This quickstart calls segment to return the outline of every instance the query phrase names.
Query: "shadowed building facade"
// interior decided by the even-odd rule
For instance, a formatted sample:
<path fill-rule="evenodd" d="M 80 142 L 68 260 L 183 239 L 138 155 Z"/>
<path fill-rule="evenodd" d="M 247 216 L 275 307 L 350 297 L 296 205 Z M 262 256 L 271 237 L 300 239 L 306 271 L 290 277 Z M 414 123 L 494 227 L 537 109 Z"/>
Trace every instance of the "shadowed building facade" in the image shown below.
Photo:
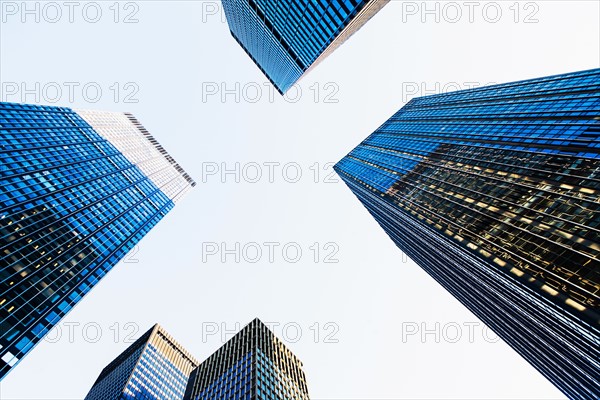
<path fill-rule="evenodd" d="M 195 369 L 190 376 L 184 399 L 203 400 L 232 399 L 245 400 L 308 400 L 309 396 L 301 361 L 258 319 L 254 319 L 231 339 Z"/>
<path fill-rule="evenodd" d="M 87 396 L 84 400 L 154 400 L 158 399 L 171 400 L 182 399 L 190 373 L 198 364 L 195 358 L 169 335 L 162 327 L 156 324 L 130 346 L 106 367 L 102 371 Z"/>
<path fill-rule="evenodd" d="M 378 12 L 390 0 L 319 0 L 315 1 L 295 0 L 221 0 L 231 33 L 240 45 L 282 95 L 307 72 L 330 54 Z"/>
<path fill-rule="evenodd" d="M 420 266 L 563 392 L 572 398 L 598 398 L 600 394 L 600 148 L 600 70 L 596 69 L 413 99 L 335 165 L 336 171 L 394 242 Z"/>
<path fill-rule="evenodd" d="M 74 111 L 68 108 L 6 103 L 0 103 L 0 305 L 0 378 L 6 375 L 74 305 L 78 303 L 136 243 L 173 208 L 175 204 L 195 183 L 131 114 L 114 112 Z"/>

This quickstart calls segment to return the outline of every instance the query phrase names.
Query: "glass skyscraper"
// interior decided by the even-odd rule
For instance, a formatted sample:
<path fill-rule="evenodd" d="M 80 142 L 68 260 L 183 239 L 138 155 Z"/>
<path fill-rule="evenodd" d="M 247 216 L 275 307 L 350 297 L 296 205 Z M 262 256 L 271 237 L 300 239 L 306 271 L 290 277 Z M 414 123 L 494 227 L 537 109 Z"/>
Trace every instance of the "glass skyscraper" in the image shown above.
<path fill-rule="evenodd" d="M 562 391 L 571 398 L 599 398 L 600 391 L 600 69 L 596 69 L 413 99 L 355 148 L 335 166 L 336 171 L 396 244 L 419 265 Z"/>
<path fill-rule="evenodd" d="M 285 93 L 301 76 L 325 58 L 361 27 L 390 0 L 316 0 L 312 1 L 300 0 L 221 0 L 231 33 L 236 40 L 281 94 Z"/>
<path fill-rule="evenodd" d="M 301 361 L 258 319 L 254 319 L 231 339 L 194 370 L 190 376 L 184 399 L 203 400 L 233 399 L 246 400 L 308 400 L 309 396 Z"/>
<path fill-rule="evenodd" d="M 198 366 L 198 362 L 160 326 L 156 324 L 103 369 L 87 396 L 84 400 L 127 400 L 131 399 L 142 400 L 177 400 L 183 398 L 188 379 L 192 370 Z"/>
<path fill-rule="evenodd" d="M 68 108 L 6 103 L 0 103 L 0 378 L 6 375 L 83 296 L 156 224 L 173 208 L 174 204 L 195 183 L 131 114 L 114 112 L 74 111 Z"/>

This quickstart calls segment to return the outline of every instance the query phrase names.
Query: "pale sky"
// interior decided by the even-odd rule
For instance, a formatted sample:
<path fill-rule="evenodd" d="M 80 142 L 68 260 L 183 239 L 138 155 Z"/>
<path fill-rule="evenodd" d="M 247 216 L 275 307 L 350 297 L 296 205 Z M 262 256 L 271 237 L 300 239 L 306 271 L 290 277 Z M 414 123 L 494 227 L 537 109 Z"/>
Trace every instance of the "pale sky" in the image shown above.
<path fill-rule="evenodd" d="M 40 343 L 0 384 L 1 399 L 83 399 L 103 367 L 157 321 L 201 361 L 212 353 L 236 330 L 256 317 L 272 324 L 274 331 L 303 362 L 311 396 L 315 399 L 491 398 L 564 398 L 560 392 L 506 344 L 497 340 L 471 313 L 410 260 L 406 259 L 345 185 L 334 176 L 330 167 L 401 107 L 412 96 L 496 82 L 505 82 L 600 67 L 600 10 L 598 1 L 476 2 L 426 2 L 407 2 L 393 1 L 356 34 L 300 82 L 301 94 L 291 92 L 287 100 L 281 98 L 230 35 L 218 1 L 76 2 L 71 10 L 62 2 L 25 2 L 33 14 L 23 14 L 23 2 L 0 1 L 0 85 L 2 101 L 50 104 L 87 109 L 131 111 L 199 184 L 140 244 L 137 252 L 115 267 L 60 324 L 61 330 Z"/>

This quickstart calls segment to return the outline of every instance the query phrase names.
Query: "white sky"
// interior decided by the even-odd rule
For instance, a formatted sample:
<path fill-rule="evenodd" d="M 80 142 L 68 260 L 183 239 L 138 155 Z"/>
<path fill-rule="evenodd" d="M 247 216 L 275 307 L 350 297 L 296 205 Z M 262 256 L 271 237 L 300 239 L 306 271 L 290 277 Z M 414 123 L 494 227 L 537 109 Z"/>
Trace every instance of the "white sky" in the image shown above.
<path fill-rule="evenodd" d="M 30 10 L 37 6 L 40 14 L 22 15 L 22 2 L 1 1 L 0 50 L 1 100 L 132 112 L 199 184 L 141 243 L 131 262 L 119 264 L 61 323 L 62 335 L 41 342 L 0 385 L 1 399 L 83 399 L 102 368 L 128 346 L 125 336 L 138 326 L 136 337 L 157 321 L 202 361 L 222 344 L 221 334 L 205 335 L 215 326 L 233 331 L 236 323 L 244 325 L 255 317 L 278 324 L 273 330 L 304 363 L 310 392 L 314 399 L 483 398 L 562 398 L 561 393 L 504 343 L 487 340 L 482 324 L 415 264 L 406 259 L 342 182 L 328 183 L 323 165 L 339 160 L 414 95 L 446 88 L 465 88 L 473 83 L 503 82 L 600 67 L 599 2 L 593 1 L 477 2 L 470 22 L 467 2 L 426 2 L 429 10 L 439 9 L 440 22 L 434 13 L 422 16 L 423 3 L 394 1 L 301 82 L 302 94 L 297 102 L 286 101 L 275 94 L 271 103 L 267 81 L 230 35 L 225 21 L 212 11 L 221 9 L 219 2 L 157 1 L 77 3 L 71 24 L 65 3 L 26 2 Z M 234 248 L 236 242 L 248 251 L 237 264 L 232 256 L 208 255 L 202 251 L 213 242 Z M 216 166 L 233 169 L 238 162 L 243 173 L 238 184 L 233 174 L 202 176 Z M 240 98 L 207 94 L 209 89 L 226 87 L 234 91 L 238 81 Z M 411 328 L 435 330 L 438 323 L 439 344 L 434 334 L 402 336 Z M 279 242 L 271 263 L 265 242 Z M 252 264 L 256 248 L 252 243 L 261 243 L 262 257 Z M 298 246 L 303 251 L 299 262 L 289 262 Z M 257 164 L 261 166 L 262 179 L 252 184 Z M 325 256 L 335 250 L 337 263 L 324 262 Z M 273 182 L 269 182 L 269 162 L 275 162 Z M 124 96 L 135 91 L 136 103 L 126 102 Z M 132 12 L 138 23 L 122 23 Z M 337 103 L 325 102 L 325 95 L 332 92 Z M 449 22 L 459 9 L 463 15 L 456 23 Z M 91 23 L 98 7 L 102 13 L 97 23 Z M 322 170 L 315 184 L 315 162 Z M 498 22 L 492 24 L 497 8 L 502 13 Z M 65 324 L 75 324 L 72 339 Z M 293 184 L 298 165 L 303 175 Z M 473 325 L 473 340 L 469 340 L 469 323 Z M 280 251 L 287 244 L 287 261 Z M 316 262 L 314 248 L 314 242 L 320 249 Z M 526 15 L 538 22 L 524 23 Z M 303 334 L 294 341 L 298 326 Z M 96 327 L 103 331 L 96 342 Z"/>

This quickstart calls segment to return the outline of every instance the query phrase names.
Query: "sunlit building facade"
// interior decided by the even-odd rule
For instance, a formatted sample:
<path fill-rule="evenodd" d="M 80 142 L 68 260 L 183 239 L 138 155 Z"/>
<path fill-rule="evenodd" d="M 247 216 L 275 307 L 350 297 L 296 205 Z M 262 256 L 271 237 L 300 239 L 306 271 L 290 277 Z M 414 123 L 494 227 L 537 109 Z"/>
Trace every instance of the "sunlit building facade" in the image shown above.
<path fill-rule="evenodd" d="M 336 171 L 395 243 L 419 265 L 570 398 L 600 398 L 600 69 L 584 71 L 413 99 L 355 148 L 335 166 Z"/>
<path fill-rule="evenodd" d="M 331 53 L 360 28 L 390 0 L 330 0 L 326 1 L 282 0 L 278 1 L 266 0 L 221 0 L 231 33 L 235 39 L 281 94 L 285 92 L 308 71 Z"/>
<path fill-rule="evenodd" d="M 179 400 L 183 398 L 189 376 L 192 370 L 198 366 L 196 359 L 167 333 L 160 325 L 156 324 L 103 369 L 87 396 L 84 400 L 158 400 Z"/>
<path fill-rule="evenodd" d="M 75 304 L 79 302 L 136 243 L 173 208 L 175 204 L 195 183 L 131 114 L 113 112 L 75 111 L 68 108 L 8 103 L 0 103 L 0 378 L 5 376 Z"/>
<path fill-rule="evenodd" d="M 233 337 L 194 370 L 190 376 L 184 399 L 198 400 L 286 400 L 290 399 L 299 400 L 308 400 L 309 396 L 302 363 L 259 319 L 255 319 Z"/>

